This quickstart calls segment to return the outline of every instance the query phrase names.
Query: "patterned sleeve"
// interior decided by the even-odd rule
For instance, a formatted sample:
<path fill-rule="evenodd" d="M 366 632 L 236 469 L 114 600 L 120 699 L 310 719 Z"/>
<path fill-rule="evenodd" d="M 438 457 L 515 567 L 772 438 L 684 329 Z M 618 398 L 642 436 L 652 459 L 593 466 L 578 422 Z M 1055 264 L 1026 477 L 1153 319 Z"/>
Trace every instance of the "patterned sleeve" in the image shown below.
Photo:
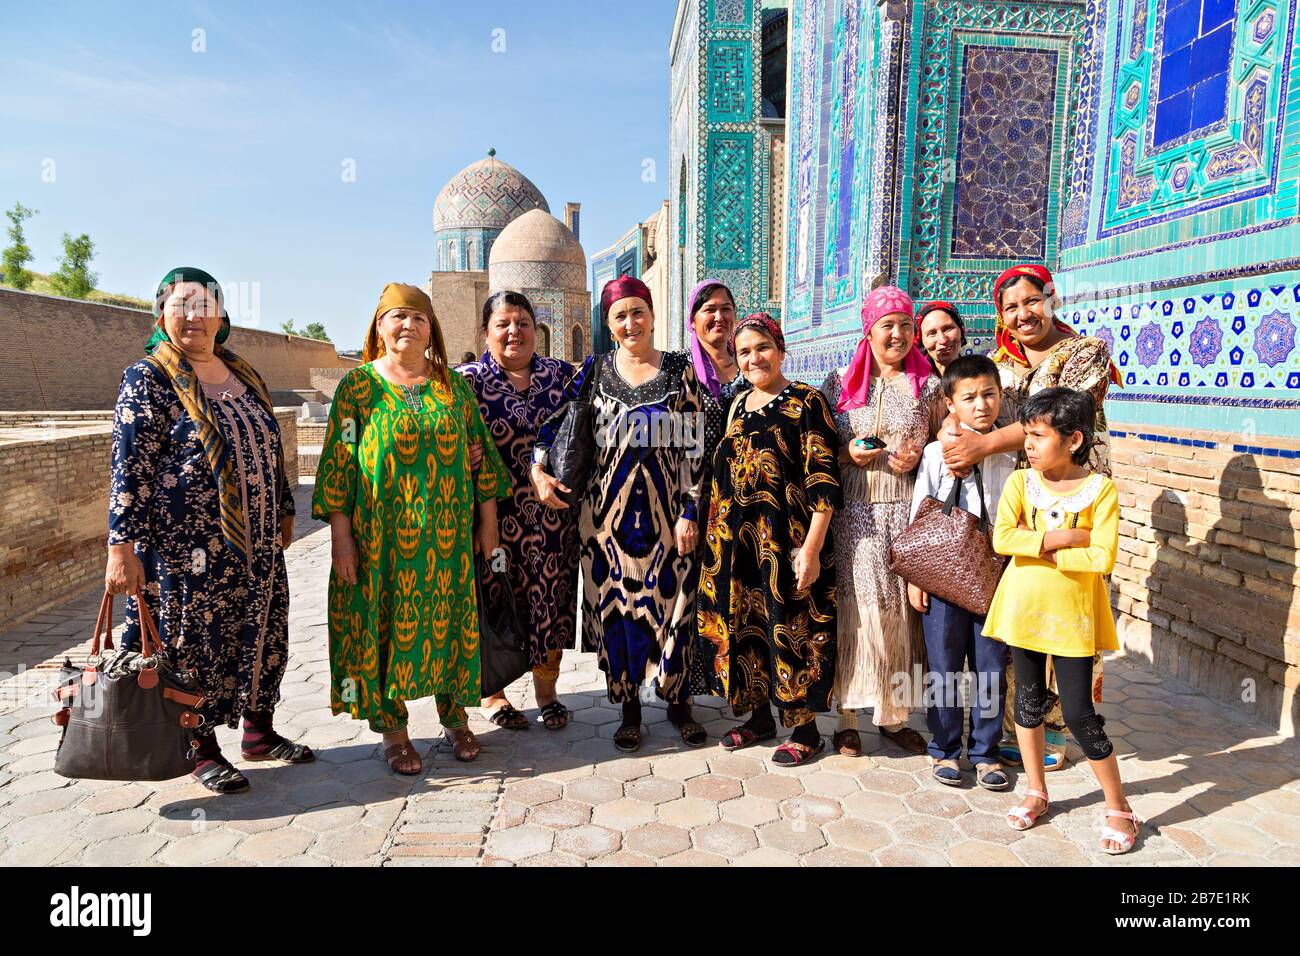
<path fill-rule="evenodd" d="M 1061 362 L 1056 378 L 1051 384 L 1091 393 L 1100 413 L 1110 382 L 1110 352 L 1104 340 L 1093 337 L 1078 337 L 1067 341 L 1060 346 Z"/>
<path fill-rule="evenodd" d="M 807 504 L 811 511 L 830 511 L 841 508 L 843 504 L 841 481 L 838 460 L 840 441 L 828 402 L 822 392 L 809 388 L 805 397 L 800 425 L 804 471 L 804 491 Z"/>
<path fill-rule="evenodd" d="M 115 409 L 111 466 L 111 486 L 109 500 L 109 545 L 149 540 L 151 536 L 149 501 L 155 476 L 154 465 L 161 457 L 167 429 L 161 386 L 145 363 L 137 363 L 125 369 Z"/>
<path fill-rule="evenodd" d="M 698 509 L 703 479 L 708 467 L 708 449 L 704 447 L 706 411 L 702 397 L 702 390 L 692 365 L 687 360 L 682 368 L 682 389 L 676 411 L 684 425 L 689 422 L 689 433 L 684 426 L 682 432 L 684 440 L 688 434 L 693 440 L 682 452 L 679 467 L 679 515 L 682 520 L 699 521 Z"/>
<path fill-rule="evenodd" d="M 366 384 L 363 371 L 354 368 L 344 376 L 337 387 L 330 408 L 329 418 L 318 467 L 312 505 L 312 516 L 320 520 L 328 520 L 328 515 L 337 511 L 352 516 L 358 479 L 357 454 L 364 422 L 358 397 Z"/>
<path fill-rule="evenodd" d="M 474 473 L 476 502 L 509 497 L 512 490 L 511 477 L 494 440 L 482 417 L 477 397 L 469 382 L 458 373 L 451 372 L 453 390 L 466 416 L 468 433 L 471 442 L 480 442 L 483 449 L 483 458 L 478 471 Z"/>

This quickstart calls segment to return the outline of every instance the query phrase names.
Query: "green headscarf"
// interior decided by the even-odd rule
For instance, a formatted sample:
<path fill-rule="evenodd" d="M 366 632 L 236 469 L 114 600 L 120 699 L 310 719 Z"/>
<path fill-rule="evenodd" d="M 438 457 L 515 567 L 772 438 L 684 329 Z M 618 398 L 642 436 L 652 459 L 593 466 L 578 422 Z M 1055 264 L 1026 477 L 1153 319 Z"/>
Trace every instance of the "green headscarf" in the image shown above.
<path fill-rule="evenodd" d="M 177 267 L 170 270 L 161 280 L 155 294 L 153 313 L 156 321 L 161 315 L 162 305 L 171 286 L 180 282 L 197 282 L 208 288 L 215 296 L 221 312 L 222 326 L 216 334 L 215 342 L 222 345 L 229 337 L 231 326 L 230 320 L 224 305 L 224 294 L 218 281 L 206 271 L 193 267 Z M 165 329 L 155 324 L 154 330 L 145 347 L 146 354 L 151 354 L 159 342 L 170 341 Z"/>

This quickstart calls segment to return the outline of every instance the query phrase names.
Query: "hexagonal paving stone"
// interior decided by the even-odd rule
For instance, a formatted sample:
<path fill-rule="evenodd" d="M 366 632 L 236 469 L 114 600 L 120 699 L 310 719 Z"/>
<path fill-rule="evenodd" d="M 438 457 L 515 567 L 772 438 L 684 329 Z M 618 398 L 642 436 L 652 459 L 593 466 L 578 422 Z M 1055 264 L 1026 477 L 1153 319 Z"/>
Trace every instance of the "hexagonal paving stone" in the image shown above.
<path fill-rule="evenodd" d="M 752 778 L 744 782 L 746 795 L 775 800 L 785 800 L 801 794 L 803 790 L 802 784 L 797 776 L 774 773 L 768 773 L 761 776 Z"/>
<path fill-rule="evenodd" d="M 111 813 L 101 814 L 85 817 L 76 828 L 76 834 L 97 842 L 120 836 L 142 833 L 148 830 L 156 820 L 156 815 L 142 808 L 134 808 Z"/>
<path fill-rule="evenodd" d="M 341 804 L 336 806 L 315 809 L 296 815 L 293 819 L 294 825 L 310 831 L 326 832 L 338 829 L 359 822 L 366 811 L 364 806 Z"/>
<path fill-rule="evenodd" d="M 779 807 L 775 800 L 759 797 L 745 796 L 734 800 L 727 801 L 719 805 L 719 811 L 723 820 L 745 826 L 756 827 L 779 818 Z"/>
<path fill-rule="evenodd" d="M 264 831 L 247 837 L 239 846 L 237 852 L 239 857 L 258 864 L 267 864 L 290 858 L 302 856 L 315 840 L 316 834 L 291 826 L 273 830 Z"/>
<path fill-rule="evenodd" d="M 561 831 L 555 836 L 555 849 L 586 860 L 593 860 L 613 853 L 619 849 L 622 841 L 622 834 L 600 826 L 590 825 L 582 825 Z"/>
<path fill-rule="evenodd" d="M 691 844 L 689 833 L 684 829 L 663 823 L 652 823 L 632 829 L 626 836 L 625 845 L 628 850 L 656 859 L 671 856 L 689 849 Z"/>
<path fill-rule="evenodd" d="M 95 845 L 88 849 L 82 859 L 87 866 L 123 866 L 139 864 L 150 858 L 167 843 L 164 837 L 147 833 L 117 837 Z"/>
<path fill-rule="evenodd" d="M 753 828 L 729 823 L 717 823 L 695 829 L 692 836 L 697 849 L 729 859 L 737 857 L 750 850 L 757 848 L 758 841 Z"/>
<path fill-rule="evenodd" d="M 900 843 L 941 848 L 955 842 L 960 838 L 954 823 L 933 817 L 908 816 L 894 821 L 890 824 Z"/>
<path fill-rule="evenodd" d="M 820 768 L 818 771 L 804 775 L 800 779 L 805 791 L 810 794 L 823 797 L 838 798 L 857 792 L 859 788 L 857 781 L 854 776 L 838 773 L 823 772 Z"/>
<path fill-rule="evenodd" d="M 639 800 L 652 804 L 664 803 L 681 798 L 683 794 L 683 784 L 678 781 L 651 776 L 638 779 L 625 784 L 624 791 L 627 797 Z"/>
<path fill-rule="evenodd" d="M 850 795 L 840 802 L 845 814 L 852 817 L 883 822 L 890 822 L 906 816 L 908 811 L 902 800 L 898 797 L 884 794 L 863 792 Z"/>
<path fill-rule="evenodd" d="M 1027 831 L 1016 831 L 1009 826 L 1005 813 L 1001 814 L 980 812 L 971 812 L 962 816 L 955 821 L 957 827 L 965 835 L 973 840 L 1009 845 L 1022 839 Z"/>
<path fill-rule="evenodd" d="M 508 785 L 505 789 L 503 797 L 522 806 L 531 807 L 557 800 L 562 796 L 562 785 L 543 780 L 532 779 Z"/>
<path fill-rule="evenodd" d="M 599 825 L 622 831 L 628 830 L 636 826 L 652 822 L 655 818 L 655 807 L 644 802 L 627 798 L 623 798 L 596 806 L 591 820 Z"/>
<path fill-rule="evenodd" d="M 312 855 L 336 862 L 343 862 L 369 860 L 377 856 L 386 841 L 387 832 L 364 824 L 356 824 L 321 834 L 311 849 Z"/>
<path fill-rule="evenodd" d="M 1212 820 L 1201 828 L 1201 835 L 1218 850 L 1257 856 L 1266 855 L 1275 845 L 1274 840 L 1258 830 L 1243 824 L 1218 820 Z"/>
<path fill-rule="evenodd" d="M 625 782 L 649 775 L 651 771 L 650 761 L 644 758 L 617 758 L 598 765 L 596 772 L 598 776 L 617 781 Z"/>
<path fill-rule="evenodd" d="M 878 768 L 862 774 L 858 779 L 860 784 L 864 790 L 893 795 L 903 795 L 915 791 L 918 787 L 917 782 L 910 774 L 890 769 Z"/>
<path fill-rule="evenodd" d="M 763 766 L 759 760 L 737 754 L 729 754 L 725 752 L 708 758 L 709 766 L 713 773 L 736 778 L 742 780 L 748 780 L 759 776 L 765 772 Z"/>
<path fill-rule="evenodd" d="M 800 862 L 799 857 L 787 852 L 771 847 L 760 847 L 759 849 L 751 851 L 733 860 L 732 865 L 738 866 L 761 867 L 785 867 L 798 866 Z"/>
<path fill-rule="evenodd" d="M 825 838 L 820 829 L 813 824 L 795 820 L 780 820 L 758 828 L 758 839 L 763 846 L 797 856 L 810 852 L 825 845 Z"/>
<path fill-rule="evenodd" d="M 148 800 L 153 791 L 141 784 L 133 783 L 93 793 L 78 805 L 79 810 L 93 814 L 110 814 L 118 811 L 136 808 Z"/>
<path fill-rule="evenodd" d="M 674 867 L 711 867 L 728 865 L 728 861 L 722 857 L 696 849 L 692 849 L 665 858 L 659 861 L 659 865 Z"/>
<path fill-rule="evenodd" d="M 904 803 L 915 813 L 947 819 L 953 819 L 971 811 L 970 807 L 962 793 L 946 789 L 929 789 L 910 794 L 904 798 Z M 944 787 L 941 783 L 937 787 Z"/>
<path fill-rule="evenodd" d="M 662 804 L 657 808 L 659 820 L 667 824 L 688 829 L 713 823 L 718 820 L 718 807 L 714 802 L 687 797 Z"/>
<path fill-rule="evenodd" d="M 887 845 L 892 841 L 892 837 L 883 825 L 856 819 L 843 818 L 824 824 L 823 830 L 832 845 L 848 850 L 863 853 L 869 853 Z"/>
<path fill-rule="evenodd" d="M 837 847 L 828 846 L 813 852 L 803 858 L 804 866 L 829 867 L 847 867 L 878 866 L 875 860 L 869 853 L 857 852 Z"/>
<path fill-rule="evenodd" d="M 594 805 L 606 803 L 622 798 L 624 789 L 621 783 L 601 777 L 588 777 L 565 784 L 564 793 L 566 798 Z"/>
<path fill-rule="evenodd" d="M 612 854 L 600 857 L 591 861 L 590 865 L 594 866 L 623 867 L 640 867 L 657 865 L 655 860 L 642 854 L 634 853 L 625 850 L 621 850 Z"/>
<path fill-rule="evenodd" d="M 685 781 L 709 772 L 709 765 L 704 759 L 691 756 L 674 754 L 666 757 L 652 758 L 652 773 L 657 777 L 672 780 Z"/>
<path fill-rule="evenodd" d="M 943 854 L 935 850 L 916 846 L 894 845 L 875 852 L 875 857 L 878 863 L 883 866 L 948 866 L 948 861 Z"/>
<path fill-rule="evenodd" d="M 710 774 L 693 778 L 686 783 L 686 795 L 692 797 L 713 802 L 721 802 L 741 797 L 744 791 L 742 782 L 734 778 Z"/>
<path fill-rule="evenodd" d="M 955 843 L 947 848 L 949 858 L 954 865 L 963 866 L 1024 866 L 1023 862 L 1005 846 L 976 840 Z"/>
<path fill-rule="evenodd" d="M 485 848 L 486 853 L 516 862 L 551 851 L 554 844 L 556 833 L 543 827 L 526 824 L 521 826 L 503 830 L 494 830 L 489 834 Z"/>
<path fill-rule="evenodd" d="M 573 721 L 594 725 L 601 725 L 609 723 L 617 723 L 621 721 L 621 715 L 619 710 L 597 706 L 575 712 L 570 716 Z"/>
<path fill-rule="evenodd" d="M 804 821 L 814 827 L 841 817 L 842 811 L 839 803 L 831 799 L 804 794 L 783 802 L 780 806 L 782 817 L 792 821 Z"/>
<path fill-rule="evenodd" d="M 1070 841 L 1050 838 L 1039 832 L 1041 824 L 1025 834 L 1025 839 L 1016 842 L 1007 848 L 1029 866 L 1088 866 L 1092 861 Z"/>
<path fill-rule="evenodd" d="M 564 829 L 590 823 L 592 809 L 590 805 L 570 800 L 556 800 L 551 802 L 539 805 L 533 808 L 529 816 L 530 822 L 555 829 Z"/>

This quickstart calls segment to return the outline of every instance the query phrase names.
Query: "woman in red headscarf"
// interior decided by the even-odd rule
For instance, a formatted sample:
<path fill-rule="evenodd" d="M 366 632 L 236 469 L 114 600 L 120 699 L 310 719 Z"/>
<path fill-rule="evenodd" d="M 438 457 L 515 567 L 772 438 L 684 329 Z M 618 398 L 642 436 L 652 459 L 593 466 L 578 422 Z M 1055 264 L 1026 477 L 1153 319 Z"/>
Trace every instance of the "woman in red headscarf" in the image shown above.
<path fill-rule="evenodd" d="M 708 734 L 691 716 L 689 676 L 690 640 L 695 632 L 694 583 L 698 576 L 691 571 L 699 538 L 699 488 L 706 466 L 702 391 L 688 352 L 660 352 L 653 344 L 654 317 L 650 290 L 638 279 L 621 276 L 604 285 L 600 309 L 617 347 L 614 352 L 590 358 L 572 387 L 595 375 L 591 396 L 595 458 L 587 487 L 577 490 L 583 587 L 582 624 L 584 649 L 596 652 L 607 681 L 609 701 L 622 706 L 622 722 L 613 735 L 613 745 L 627 753 L 639 749 L 642 738 L 641 687 L 650 684 L 668 704 L 668 719 L 688 746 L 703 746 Z M 570 492 L 546 470 L 555 434 L 555 418 L 542 425 L 530 474 L 538 500 L 555 509 L 569 506 L 556 492 Z"/>
<path fill-rule="evenodd" d="M 821 388 L 834 410 L 839 440 L 844 504 L 832 517 L 836 555 L 838 616 L 835 692 L 842 713 L 832 746 L 842 754 L 856 756 L 862 753 L 856 710 L 873 708 L 873 721 L 881 734 L 912 754 L 926 753 L 924 737 L 906 724 L 911 709 L 920 704 L 913 686 L 913 667 L 925 662 L 920 619 L 907 600 L 905 582 L 888 569 L 886 558 L 891 543 L 908 525 L 915 470 L 924 446 L 935 430 L 941 405 L 940 384 L 916 339 L 912 298 L 893 285 L 873 289 L 864 300 L 862 318 L 864 335 L 847 369 L 832 371 Z"/>
<path fill-rule="evenodd" d="M 1005 270 L 994 283 L 993 298 L 997 312 L 996 351 L 991 355 L 1000 373 L 1004 397 L 998 420 L 999 427 L 987 435 L 945 425 L 939 434 L 947 466 L 962 474 L 994 452 L 1018 453 L 1021 467 L 1028 467 L 1023 451 L 1024 431 L 1018 422 L 1019 408 L 1031 395 L 1046 388 L 1060 386 L 1091 393 L 1096 406 L 1094 441 L 1087 466 L 1090 471 L 1109 476 L 1108 433 L 1103 403 L 1110 384 L 1121 383 L 1105 340 L 1079 335 L 1055 316 L 1062 305 L 1050 272 L 1041 265 L 1023 264 Z M 1058 697 L 1051 691 L 1044 720 L 1046 731 L 1045 770 L 1057 770 L 1066 766 L 1067 727 Z M 1001 755 L 1003 762 L 1020 765 L 1013 720 L 1015 687 L 1014 672 L 1007 670 L 1007 711 Z M 1100 703 L 1102 660 L 1100 652 L 1093 660 L 1094 700 Z M 1055 684 L 1049 658 L 1048 684 Z"/>
<path fill-rule="evenodd" d="M 999 367 L 1004 393 L 998 428 L 986 436 L 967 430 L 942 429 L 945 463 L 955 471 L 965 472 L 995 451 L 1020 453 L 1022 468 L 1024 433 L 1018 422 L 1018 409 L 1029 396 L 1045 388 L 1061 386 L 1091 393 L 1097 408 L 1094 443 L 1088 469 L 1109 476 L 1108 433 L 1103 404 L 1110 384 L 1121 383 L 1105 340 L 1077 334 L 1056 315 L 1062 304 L 1049 271 L 1041 265 L 1025 264 L 1006 269 L 995 282 L 993 297 L 997 315 L 996 336 L 997 348 L 991 357 Z"/>

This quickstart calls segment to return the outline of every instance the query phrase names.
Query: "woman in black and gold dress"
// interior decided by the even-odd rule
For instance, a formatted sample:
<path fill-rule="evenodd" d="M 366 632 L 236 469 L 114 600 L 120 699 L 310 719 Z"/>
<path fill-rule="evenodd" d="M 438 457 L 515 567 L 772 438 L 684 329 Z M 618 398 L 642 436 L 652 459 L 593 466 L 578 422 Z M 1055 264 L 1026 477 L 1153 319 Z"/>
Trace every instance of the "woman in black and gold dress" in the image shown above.
<path fill-rule="evenodd" d="M 740 369 L 754 388 L 734 398 L 726 430 L 714 457 L 704 565 L 697 597 L 700 633 L 716 646 L 714 666 L 736 716 L 752 713 L 748 721 L 725 734 L 721 746 L 732 751 L 776 736 L 772 704 L 779 710 L 783 725 L 794 729 L 789 741 L 776 749 L 773 762 L 790 765 L 805 762 L 825 748 L 814 721 L 817 713 L 828 711 L 836 660 L 835 564 L 829 525 L 832 511 L 841 505 L 837 434 L 828 403 L 816 388 L 787 380 L 781 372 L 785 340 L 778 324 L 763 312 L 738 322 L 733 339 Z"/>

